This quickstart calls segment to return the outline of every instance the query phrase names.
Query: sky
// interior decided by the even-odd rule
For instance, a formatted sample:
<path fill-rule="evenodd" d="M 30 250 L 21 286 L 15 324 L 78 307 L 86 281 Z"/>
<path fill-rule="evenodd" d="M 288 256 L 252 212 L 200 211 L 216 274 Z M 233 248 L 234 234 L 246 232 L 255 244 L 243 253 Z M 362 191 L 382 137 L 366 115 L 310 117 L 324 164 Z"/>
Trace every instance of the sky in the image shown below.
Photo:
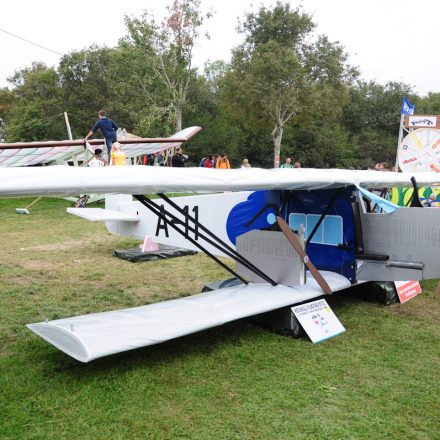
<path fill-rule="evenodd" d="M 412 0 L 371 0 L 367 1 L 351 0 L 290 0 L 293 9 L 300 5 L 304 12 L 311 14 L 317 26 L 315 33 L 327 35 L 331 41 L 338 41 L 349 55 L 349 63 L 358 67 L 364 80 L 374 80 L 382 85 L 391 80 L 410 84 L 418 95 L 425 95 L 429 92 L 440 92 L 440 77 L 438 73 L 440 53 L 440 39 L 437 35 L 440 0 L 426 0 L 419 2 Z M 4 32 L 6 31 L 62 54 L 88 47 L 93 45 L 113 47 L 126 33 L 123 15 L 138 16 L 146 9 L 159 18 L 165 13 L 166 0 L 125 0 L 117 2 L 96 2 L 81 0 L 69 3 L 51 0 L 28 1 L 20 0 L 2 2 L 0 12 L 0 87 L 11 87 L 7 80 L 16 70 L 30 66 L 33 61 L 43 61 L 46 65 L 57 67 L 60 55 L 27 43 Z M 252 2 L 248 0 L 202 0 L 202 9 L 215 11 L 214 17 L 207 22 L 206 28 L 210 35 L 210 40 L 199 40 L 194 51 L 195 65 L 202 69 L 206 61 L 220 59 L 229 61 L 232 48 L 240 43 L 242 38 L 236 31 L 238 18 L 262 5 L 269 7 L 275 3 L 271 0 L 263 0 Z"/>

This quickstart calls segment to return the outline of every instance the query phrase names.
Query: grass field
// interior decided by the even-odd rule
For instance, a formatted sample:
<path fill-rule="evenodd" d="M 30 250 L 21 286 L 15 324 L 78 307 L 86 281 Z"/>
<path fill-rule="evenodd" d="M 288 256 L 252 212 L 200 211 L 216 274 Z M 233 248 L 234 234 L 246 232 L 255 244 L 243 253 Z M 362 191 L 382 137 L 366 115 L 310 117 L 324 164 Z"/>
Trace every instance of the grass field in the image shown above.
<path fill-rule="evenodd" d="M 440 355 L 440 299 L 433 296 L 437 281 L 425 282 L 423 294 L 405 304 L 385 306 L 340 296 L 330 298 L 329 302 L 347 330 L 344 334 L 315 346 L 305 339 L 296 340 L 268 332 L 245 322 L 237 322 L 162 344 L 82 364 L 62 353 L 26 329 L 25 323 L 145 304 L 199 292 L 206 282 L 228 278 L 228 274 L 201 254 L 161 262 L 129 263 L 112 257 L 112 250 L 132 247 L 139 242 L 108 234 L 104 225 L 85 221 L 65 213 L 66 201 L 46 198 L 35 205 L 30 216 L 17 215 L 14 208 L 27 206 L 31 199 L 4 200 L 0 201 L 0 439 L 369 439 L 440 439 Z"/>

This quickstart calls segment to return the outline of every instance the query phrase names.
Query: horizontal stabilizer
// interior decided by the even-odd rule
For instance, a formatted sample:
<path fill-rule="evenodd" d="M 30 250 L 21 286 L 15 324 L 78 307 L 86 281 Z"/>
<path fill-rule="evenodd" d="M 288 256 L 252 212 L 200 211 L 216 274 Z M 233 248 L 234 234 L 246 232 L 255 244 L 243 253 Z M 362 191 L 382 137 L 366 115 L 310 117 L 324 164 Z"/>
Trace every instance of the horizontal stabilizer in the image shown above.
<path fill-rule="evenodd" d="M 308 300 L 323 295 L 322 291 L 314 279 L 309 277 L 306 284 L 293 287 L 289 287 L 281 285 L 273 286 L 261 283 L 244 285 L 216 290 L 184 298 L 115 311 L 105 312 L 33 324 L 28 324 L 28 328 L 67 354 L 82 362 L 88 362 L 94 359 L 124 351 L 159 343 L 236 320 Z M 346 278 L 336 273 L 321 271 L 334 292 L 346 288 L 351 284 Z"/>
<path fill-rule="evenodd" d="M 67 212 L 90 221 L 139 221 L 140 217 L 136 215 L 128 213 L 99 208 L 67 208 Z"/>

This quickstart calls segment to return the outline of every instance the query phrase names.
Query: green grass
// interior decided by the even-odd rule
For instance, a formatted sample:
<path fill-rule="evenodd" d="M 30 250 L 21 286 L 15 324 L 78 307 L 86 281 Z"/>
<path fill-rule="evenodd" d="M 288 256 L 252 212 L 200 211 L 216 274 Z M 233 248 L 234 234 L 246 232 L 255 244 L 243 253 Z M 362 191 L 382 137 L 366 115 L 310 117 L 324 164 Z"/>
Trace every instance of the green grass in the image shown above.
<path fill-rule="evenodd" d="M 245 322 L 237 322 L 155 346 L 124 353 L 85 364 L 79 363 L 43 341 L 25 328 L 26 323 L 145 304 L 199 292 L 204 284 L 230 276 L 203 255 L 144 263 L 128 263 L 111 256 L 112 250 L 132 247 L 138 242 L 109 234 L 103 225 L 82 220 L 64 213 L 68 203 L 62 200 L 44 199 L 35 205 L 30 216 L 17 215 L 14 208 L 26 206 L 32 199 L 0 200 L 0 439 L 322 439 L 440 439 L 439 409 L 440 300 L 433 297 L 436 281 L 424 283 L 424 293 L 404 305 L 383 306 L 345 297 L 329 298 L 330 304 L 348 331 L 344 334 L 315 346 L 306 339 L 295 340 L 268 332 Z"/>

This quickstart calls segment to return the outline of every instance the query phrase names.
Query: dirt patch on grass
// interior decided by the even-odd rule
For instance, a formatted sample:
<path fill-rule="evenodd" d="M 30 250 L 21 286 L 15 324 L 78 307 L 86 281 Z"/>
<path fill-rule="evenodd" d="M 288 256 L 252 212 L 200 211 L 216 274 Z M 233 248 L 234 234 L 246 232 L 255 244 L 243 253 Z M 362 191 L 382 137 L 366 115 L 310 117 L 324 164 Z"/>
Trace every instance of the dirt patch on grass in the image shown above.
<path fill-rule="evenodd" d="M 50 261 L 44 260 L 25 260 L 25 259 L 20 262 L 20 264 L 24 269 L 31 270 L 41 270 L 48 271 L 53 269 L 55 263 Z"/>
<path fill-rule="evenodd" d="M 28 284 L 32 281 L 31 280 L 29 277 L 23 276 L 10 276 L 12 277 L 7 277 L 5 281 L 11 285 L 18 286 L 23 286 Z"/>
<path fill-rule="evenodd" d="M 440 308 L 436 307 L 429 307 L 426 303 L 421 301 L 420 298 L 415 298 L 411 300 L 411 304 L 400 304 L 396 303 L 388 307 L 387 310 L 390 315 L 408 318 L 409 319 L 418 319 L 433 318 L 438 320 L 440 317 Z M 438 298 L 434 300 L 440 303 L 440 299 Z"/>
<path fill-rule="evenodd" d="M 69 240 L 61 242 L 51 243 L 43 245 L 39 245 L 26 248 L 22 250 L 29 251 L 56 251 L 76 248 L 83 247 L 88 244 L 94 239 L 93 235 L 88 237 L 83 237 L 80 239 L 73 240 Z"/>

